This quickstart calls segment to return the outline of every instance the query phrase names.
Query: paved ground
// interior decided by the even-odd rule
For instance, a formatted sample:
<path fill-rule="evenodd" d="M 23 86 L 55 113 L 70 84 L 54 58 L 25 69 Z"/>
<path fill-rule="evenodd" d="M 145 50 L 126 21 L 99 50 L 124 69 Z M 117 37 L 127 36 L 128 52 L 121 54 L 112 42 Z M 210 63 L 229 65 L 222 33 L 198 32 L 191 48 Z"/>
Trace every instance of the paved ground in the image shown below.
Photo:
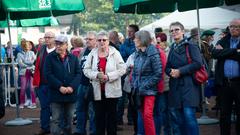
<path fill-rule="evenodd" d="M 29 118 L 33 119 L 33 123 L 29 125 L 21 126 L 6 126 L 4 125 L 6 121 L 12 120 L 16 118 L 16 108 L 11 107 L 7 107 L 6 109 L 6 113 L 5 117 L 0 120 L 0 135 L 33 135 L 39 128 L 39 120 L 37 120 L 35 119 L 39 117 L 40 108 L 34 109 L 21 109 L 20 112 L 20 117 L 23 118 Z M 200 134 L 203 135 L 219 135 L 219 125 L 217 124 L 213 125 L 200 125 Z M 122 131 L 118 131 L 118 135 L 133 135 L 133 127 L 126 124 L 126 117 L 124 120 L 125 124 L 122 126 L 120 126 L 124 129 Z M 208 113 L 211 117 L 215 117 L 215 111 L 209 111 Z M 235 133 L 231 134 L 234 135 L 235 135 Z M 198 116 L 201 114 L 197 114 Z"/>

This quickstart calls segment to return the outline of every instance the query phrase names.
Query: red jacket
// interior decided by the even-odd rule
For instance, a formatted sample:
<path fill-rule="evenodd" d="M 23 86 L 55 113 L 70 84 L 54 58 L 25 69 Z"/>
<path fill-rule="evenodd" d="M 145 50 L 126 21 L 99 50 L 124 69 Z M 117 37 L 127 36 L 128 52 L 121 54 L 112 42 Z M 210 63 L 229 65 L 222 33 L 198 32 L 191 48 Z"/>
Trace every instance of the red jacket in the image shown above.
<path fill-rule="evenodd" d="M 159 81 L 158 86 L 158 91 L 159 93 L 163 93 L 164 87 L 164 77 L 165 71 L 167 60 L 166 54 L 165 53 L 163 49 L 161 49 L 159 45 L 156 45 L 156 47 L 159 51 L 160 53 L 160 57 L 162 65 L 162 79 Z"/>
<path fill-rule="evenodd" d="M 33 86 L 39 87 L 40 81 L 40 57 L 38 56 L 36 60 L 35 67 L 35 71 L 33 75 Z"/>
<path fill-rule="evenodd" d="M 46 45 L 42 45 L 38 52 L 36 61 L 35 66 L 35 71 L 33 75 L 33 86 L 39 87 L 41 78 L 41 67 L 42 69 L 41 65 L 42 61 L 43 63 L 43 59 L 42 59 L 44 54 L 46 50 Z"/>

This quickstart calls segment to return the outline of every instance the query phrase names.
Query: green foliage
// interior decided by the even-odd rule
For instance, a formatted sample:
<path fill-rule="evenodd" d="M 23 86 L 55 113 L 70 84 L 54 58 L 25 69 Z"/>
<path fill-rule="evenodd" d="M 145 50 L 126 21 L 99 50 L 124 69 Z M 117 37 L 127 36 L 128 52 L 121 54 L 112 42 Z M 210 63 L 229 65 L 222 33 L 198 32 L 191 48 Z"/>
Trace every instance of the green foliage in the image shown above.
<path fill-rule="evenodd" d="M 134 14 L 130 14 L 114 13 L 113 8 L 113 0 L 85 0 L 84 2 L 86 7 L 86 11 L 75 15 L 73 19 L 72 25 L 72 29 L 71 30 L 75 33 L 73 34 L 77 35 L 77 31 L 79 31 L 79 34 L 82 35 L 86 33 L 88 31 L 96 31 L 105 30 L 107 31 L 112 30 L 116 30 L 123 33 L 126 33 L 126 26 L 130 24 L 136 24 L 140 26 L 140 27 L 152 22 L 157 19 L 158 19 L 163 15 L 159 14 L 150 14 L 142 15 Z"/>

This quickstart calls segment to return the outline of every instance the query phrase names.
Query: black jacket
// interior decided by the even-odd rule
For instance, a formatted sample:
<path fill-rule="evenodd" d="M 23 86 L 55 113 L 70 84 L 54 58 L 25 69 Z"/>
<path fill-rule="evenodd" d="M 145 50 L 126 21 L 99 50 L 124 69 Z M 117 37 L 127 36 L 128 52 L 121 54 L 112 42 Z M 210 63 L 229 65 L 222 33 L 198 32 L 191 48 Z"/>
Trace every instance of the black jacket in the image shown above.
<path fill-rule="evenodd" d="M 223 85 L 224 75 L 224 68 L 225 60 L 229 59 L 233 60 L 238 61 L 239 65 L 240 63 L 240 53 L 236 50 L 239 49 L 240 49 L 240 43 L 237 45 L 237 49 L 230 48 L 230 41 L 231 35 L 229 34 L 218 42 L 223 48 L 224 49 L 214 49 L 212 50 L 212 54 L 213 58 L 217 59 L 217 62 L 215 70 L 215 84 L 218 85 L 222 86 Z M 240 68 L 240 65 L 239 66 Z"/>

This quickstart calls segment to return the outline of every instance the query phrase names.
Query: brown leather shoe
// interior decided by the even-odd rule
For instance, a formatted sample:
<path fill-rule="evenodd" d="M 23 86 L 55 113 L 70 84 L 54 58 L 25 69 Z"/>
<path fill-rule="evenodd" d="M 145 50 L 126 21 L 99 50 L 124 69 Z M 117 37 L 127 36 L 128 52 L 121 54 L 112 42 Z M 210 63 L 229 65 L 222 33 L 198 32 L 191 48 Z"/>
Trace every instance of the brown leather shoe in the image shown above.
<path fill-rule="evenodd" d="M 35 135 L 49 135 L 50 133 L 50 131 L 46 131 L 42 129 L 40 131 L 34 134 Z"/>

